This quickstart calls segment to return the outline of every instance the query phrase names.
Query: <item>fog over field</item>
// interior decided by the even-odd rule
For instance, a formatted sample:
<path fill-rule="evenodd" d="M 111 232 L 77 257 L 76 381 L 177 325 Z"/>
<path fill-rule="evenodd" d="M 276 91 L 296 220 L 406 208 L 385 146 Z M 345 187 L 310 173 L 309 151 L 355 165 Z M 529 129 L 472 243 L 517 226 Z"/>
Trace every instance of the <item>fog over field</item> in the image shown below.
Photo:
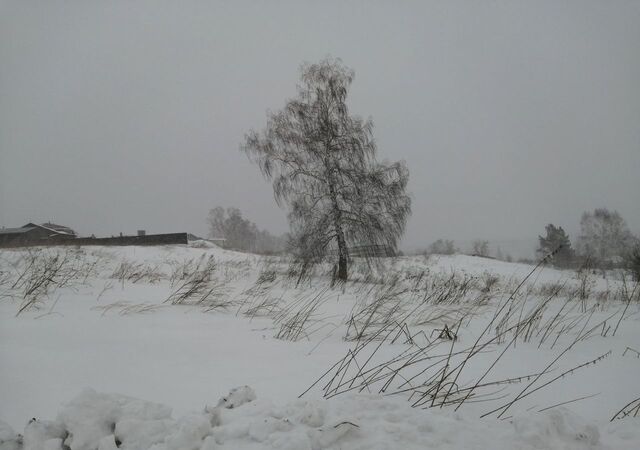
<path fill-rule="evenodd" d="M 531 250 L 548 222 L 563 226 L 573 238 L 578 233 L 581 213 L 603 206 L 619 212 L 634 232 L 640 231 L 640 88 L 640 3 L 619 1 L 517 2 L 211 2 L 35 2 L 1 1 L 0 14 L 0 226 L 17 227 L 25 223 L 50 221 L 73 226 L 80 234 L 113 235 L 145 229 L 151 232 L 185 231 L 207 235 L 206 212 L 217 205 L 237 207 L 258 226 L 277 234 L 287 231 L 286 211 L 276 207 L 270 186 L 239 150 L 247 131 L 264 127 L 267 110 L 278 110 L 296 94 L 300 63 L 317 61 L 328 55 L 339 58 L 356 73 L 348 101 L 352 112 L 374 120 L 379 159 L 404 160 L 410 170 L 408 189 L 414 206 L 400 247 L 405 250 L 423 248 L 440 237 L 465 243 L 485 238 L 518 255 Z"/>

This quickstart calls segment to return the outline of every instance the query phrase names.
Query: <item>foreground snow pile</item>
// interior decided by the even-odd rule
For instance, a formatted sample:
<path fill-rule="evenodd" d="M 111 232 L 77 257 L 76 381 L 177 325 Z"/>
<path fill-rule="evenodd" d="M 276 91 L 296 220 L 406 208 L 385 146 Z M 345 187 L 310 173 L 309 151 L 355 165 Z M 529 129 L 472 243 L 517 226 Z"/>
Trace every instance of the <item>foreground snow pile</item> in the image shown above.
<path fill-rule="evenodd" d="M 18 435 L 7 425 L 0 421 L 0 450 L 114 450 L 118 448 L 125 450 L 207 450 L 219 448 L 248 449 L 270 448 L 291 450 L 344 448 L 373 450 L 398 448 L 407 449 L 429 448 L 448 449 L 578 449 L 633 448 L 640 437 L 640 430 L 631 422 L 619 424 L 605 442 L 596 426 L 588 423 L 568 410 L 560 408 L 544 414 L 529 414 L 517 415 L 509 421 L 482 421 L 442 411 L 412 409 L 394 399 L 368 395 L 345 396 L 332 401 L 314 401 L 300 400 L 281 406 L 257 398 L 254 392 L 248 385 L 235 389 L 217 402 L 216 406 L 207 405 L 201 412 L 188 414 L 177 420 L 172 419 L 170 407 L 120 395 L 99 393 L 88 388 L 65 406 L 54 421 L 32 419 L 26 426 L 23 436 Z"/>

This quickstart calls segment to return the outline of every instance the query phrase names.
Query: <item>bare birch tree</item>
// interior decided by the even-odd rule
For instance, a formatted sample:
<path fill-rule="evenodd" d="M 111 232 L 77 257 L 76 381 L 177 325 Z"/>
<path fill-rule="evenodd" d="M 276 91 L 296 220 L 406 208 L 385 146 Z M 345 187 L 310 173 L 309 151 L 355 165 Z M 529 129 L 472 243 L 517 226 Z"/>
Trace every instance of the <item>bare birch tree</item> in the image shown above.
<path fill-rule="evenodd" d="M 275 197 L 280 206 L 288 205 L 292 242 L 296 255 L 305 263 L 315 263 L 331 255 L 337 259 L 337 279 L 347 280 L 350 250 L 355 247 L 372 249 L 370 253 L 364 252 L 364 256 L 371 256 L 381 248 L 395 250 L 411 210 L 411 203 L 406 191 L 409 173 L 404 162 L 382 163 L 376 162 L 376 146 L 372 131 L 373 122 L 350 114 L 346 102 L 347 94 L 355 73 L 344 66 L 340 60 L 326 59 L 319 63 L 302 65 L 297 98 L 288 101 L 281 111 L 269 112 L 267 126 L 262 132 L 250 131 L 242 148 L 259 167 L 266 178 L 272 180 Z"/>

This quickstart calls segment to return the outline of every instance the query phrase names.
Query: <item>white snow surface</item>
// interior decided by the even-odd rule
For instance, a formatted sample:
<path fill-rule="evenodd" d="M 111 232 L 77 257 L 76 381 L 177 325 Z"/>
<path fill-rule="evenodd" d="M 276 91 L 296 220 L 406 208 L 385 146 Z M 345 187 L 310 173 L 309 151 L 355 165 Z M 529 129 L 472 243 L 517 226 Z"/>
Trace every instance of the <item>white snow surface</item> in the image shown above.
<path fill-rule="evenodd" d="M 255 399 L 255 394 L 247 387 L 241 387 L 242 392 L 251 392 L 250 400 L 233 409 L 220 406 L 203 408 L 201 412 L 188 413 L 177 419 L 172 418 L 170 407 L 115 394 L 102 394 L 88 388 L 62 408 L 55 421 L 32 420 L 27 424 L 22 440 L 5 424 L 0 425 L 0 449 L 16 448 L 20 445 L 26 450 L 69 448 L 75 450 L 151 449 L 156 450 L 200 450 L 221 448 L 248 449 L 270 448 L 291 450 L 340 448 L 361 449 L 418 449 L 427 448 L 450 449 L 516 449 L 605 449 L 604 440 L 618 448 L 632 448 L 640 436 L 640 432 L 634 424 L 606 428 L 607 436 L 602 436 L 597 426 L 562 408 L 537 415 L 518 415 L 505 422 L 483 422 L 471 419 L 461 414 L 439 411 L 418 411 L 399 401 L 372 395 L 350 395 L 337 402 L 298 400 L 283 404 Z"/>
<path fill-rule="evenodd" d="M 409 394 L 364 388 L 322 398 L 328 377 L 311 386 L 347 353 L 356 349 L 357 343 L 346 339 L 351 314 L 383 278 L 400 273 L 405 280 L 424 272 L 444 280 L 451 276 L 475 278 L 480 289 L 486 278 L 495 275 L 500 279 L 487 301 L 477 301 L 482 289 L 466 295 L 470 304 L 429 305 L 429 320 L 412 320 L 411 334 L 421 332 L 427 342 L 435 340 L 445 325 L 458 332 L 456 341 L 444 341 L 436 350 L 446 356 L 450 348 L 470 347 L 497 307 L 534 267 L 466 256 L 418 257 L 388 259 L 377 280 L 369 280 L 354 265 L 354 282 L 344 288 L 332 287 L 323 275 L 295 284 L 282 282 L 287 268 L 276 260 L 231 252 L 207 246 L 42 249 L 47 255 L 71 253 L 81 268 L 92 267 L 73 283 L 46 291 L 31 307 L 16 315 L 25 301 L 22 291 L 11 289 L 24 266 L 24 256 L 39 250 L 0 250 L 0 449 L 155 449 L 426 449 L 640 449 L 640 416 L 610 421 L 617 411 L 640 394 L 640 356 L 629 349 L 640 350 L 640 328 L 637 299 L 627 306 L 613 295 L 624 286 L 614 274 L 589 274 L 587 286 L 592 295 L 582 305 L 579 301 L 565 322 L 577 321 L 578 327 L 540 344 L 540 335 L 529 342 L 517 341 L 493 367 L 496 357 L 508 347 L 509 339 L 486 348 L 457 383 L 467 386 L 492 367 L 484 382 L 528 376 L 540 372 L 570 345 L 582 326 L 603 323 L 602 328 L 572 346 L 532 388 L 566 372 L 564 376 L 516 403 L 502 418 L 480 416 L 514 398 L 529 382 L 529 378 L 502 385 L 486 393 L 487 401 L 469 402 L 456 411 L 454 406 L 414 407 Z M 167 301 L 180 285 L 170 276 L 187 262 L 203 261 L 214 258 L 215 290 L 205 303 L 174 305 Z M 578 273 L 544 268 L 535 272 L 522 288 L 531 304 L 544 300 L 543 286 L 577 289 L 582 284 Z M 323 297 L 296 341 L 283 340 L 283 320 L 316 295 Z M 371 359 L 383 361 L 401 353 L 409 344 L 383 341 Z M 123 280 L 113 274 L 125 262 L 148 270 L 146 277 Z M 540 321 L 542 325 L 562 308 L 562 296 L 552 302 Z M 255 280 L 276 271 L 276 282 L 258 285 Z M 471 313 L 456 330 L 461 311 Z M 263 309 L 250 310 L 264 299 Z M 615 337 L 611 334 L 621 316 Z"/>

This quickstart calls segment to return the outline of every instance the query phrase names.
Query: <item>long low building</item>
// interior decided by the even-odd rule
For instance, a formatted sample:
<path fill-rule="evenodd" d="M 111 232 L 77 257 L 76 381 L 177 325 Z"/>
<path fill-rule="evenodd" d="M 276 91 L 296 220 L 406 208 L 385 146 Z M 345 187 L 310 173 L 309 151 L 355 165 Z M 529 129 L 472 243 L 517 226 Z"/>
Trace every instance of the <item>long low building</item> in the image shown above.
<path fill-rule="evenodd" d="M 36 246 L 69 245 L 79 246 L 88 245 L 120 246 L 127 245 L 163 245 L 188 244 L 189 239 L 187 233 L 146 234 L 145 230 L 139 230 L 137 235 L 131 236 L 123 235 L 99 238 L 93 237 L 79 237 L 71 228 L 50 223 L 40 224 L 29 223 L 19 228 L 0 228 L 0 248 Z"/>
<path fill-rule="evenodd" d="M 0 245 L 20 245 L 40 243 L 46 244 L 54 240 L 63 239 L 73 239 L 77 236 L 70 228 L 48 223 L 42 224 L 29 223 L 19 228 L 0 228 Z"/>

